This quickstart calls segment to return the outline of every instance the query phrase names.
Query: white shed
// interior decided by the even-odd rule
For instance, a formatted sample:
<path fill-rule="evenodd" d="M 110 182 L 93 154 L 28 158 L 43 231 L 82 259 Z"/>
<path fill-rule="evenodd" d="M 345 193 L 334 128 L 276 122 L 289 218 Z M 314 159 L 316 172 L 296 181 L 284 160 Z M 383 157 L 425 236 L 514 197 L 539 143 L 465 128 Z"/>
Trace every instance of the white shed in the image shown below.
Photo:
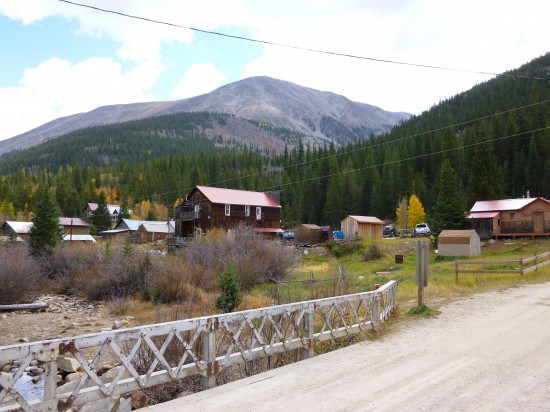
<path fill-rule="evenodd" d="M 479 256 L 481 252 L 480 238 L 475 230 L 443 230 L 438 237 L 438 254 L 442 256 Z"/>

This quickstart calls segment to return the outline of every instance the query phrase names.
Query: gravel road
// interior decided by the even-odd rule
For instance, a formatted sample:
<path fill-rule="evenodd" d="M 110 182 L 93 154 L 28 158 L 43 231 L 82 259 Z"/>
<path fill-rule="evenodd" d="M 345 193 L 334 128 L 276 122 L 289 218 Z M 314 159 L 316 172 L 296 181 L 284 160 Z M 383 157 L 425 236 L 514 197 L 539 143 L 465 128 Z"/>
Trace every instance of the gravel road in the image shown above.
<path fill-rule="evenodd" d="M 365 410 L 388 411 L 550 411 L 550 284 L 526 285 L 505 291 L 480 294 L 440 307 L 442 312 L 437 318 L 422 319 L 372 342 L 362 343 L 245 379 L 148 408 L 152 411 L 271 411 L 361 411 Z"/>

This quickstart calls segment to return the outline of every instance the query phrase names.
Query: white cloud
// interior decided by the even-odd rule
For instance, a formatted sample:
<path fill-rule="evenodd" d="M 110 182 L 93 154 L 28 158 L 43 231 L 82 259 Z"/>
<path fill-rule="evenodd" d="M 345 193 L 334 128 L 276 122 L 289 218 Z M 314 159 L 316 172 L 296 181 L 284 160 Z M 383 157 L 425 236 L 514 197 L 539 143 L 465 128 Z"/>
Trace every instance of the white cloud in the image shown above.
<path fill-rule="evenodd" d="M 211 91 L 222 85 L 225 78 L 224 74 L 216 69 L 212 63 L 207 63 L 203 64 L 198 64 L 191 66 L 183 76 L 174 89 L 171 94 L 171 99 L 181 99 L 191 97 L 210 92 Z"/>
<path fill-rule="evenodd" d="M 149 90 L 165 67 L 153 62 L 146 62 L 126 71 L 122 71 L 121 64 L 110 59 L 91 58 L 75 64 L 58 58 L 53 58 L 25 71 L 19 87 L 0 89 L 0 112 L 9 114 L 3 123 L 1 140 L 31 129 L 56 118 L 90 110 L 102 105 L 156 100 Z"/>
<path fill-rule="evenodd" d="M 548 51 L 550 28 L 547 21 L 550 6 L 540 0 L 524 0 L 520 5 L 510 0 L 443 2 L 436 0 L 389 0 L 372 2 L 317 0 L 280 0 L 276 2 L 204 0 L 200 2 L 165 0 L 150 1 L 140 0 L 91 0 L 90 5 L 180 25 L 222 32 L 237 30 L 257 39 L 296 46 L 388 60 L 498 73 L 515 68 Z M 89 110 L 101 105 L 156 99 L 150 92 L 165 69 L 161 46 L 168 43 L 192 43 L 194 31 L 127 18 L 56 1 L 30 0 L 20 1 L 0 0 L 0 13 L 29 25 L 52 15 L 79 22 L 79 32 L 98 37 L 107 37 L 121 44 L 114 56 L 102 59 L 92 57 L 75 63 L 53 57 L 24 73 L 18 86 L 0 90 L 0 109 L 11 114 L 3 126 L 0 139 L 28 130 L 56 117 Z M 434 70 L 319 54 L 267 45 L 259 58 L 243 64 L 243 76 L 266 75 L 322 90 L 332 91 L 358 101 L 377 105 L 387 110 L 419 113 L 441 100 L 468 89 L 490 77 L 476 74 Z M 202 60 L 185 73 L 171 95 L 175 100 L 212 91 L 225 81 L 224 68 Z M 212 43 L 226 40 L 213 35 L 207 40 Z"/>

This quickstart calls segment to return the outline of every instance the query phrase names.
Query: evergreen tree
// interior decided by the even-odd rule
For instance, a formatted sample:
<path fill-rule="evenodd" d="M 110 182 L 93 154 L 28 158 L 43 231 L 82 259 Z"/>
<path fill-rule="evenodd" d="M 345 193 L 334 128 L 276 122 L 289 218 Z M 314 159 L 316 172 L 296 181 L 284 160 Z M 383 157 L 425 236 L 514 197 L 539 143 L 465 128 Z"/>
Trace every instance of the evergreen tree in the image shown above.
<path fill-rule="evenodd" d="M 443 161 L 439 174 L 437 183 L 438 193 L 436 204 L 433 213 L 433 218 L 431 228 L 435 236 L 438 236 L 442 229 L 463 229 L 467 227 L 467 222 L 464 216 L 465 206 L 465 201 L 462 182 L 456 173 L 448 159 Z"/>
<path fill-rule="evenodd" d="M 62 239 L 62 230 L 59 224 L 59 219 L 60 213 L 59 208 L 53 196 L 49 190 L 45 189 L 40 195 L 33 214 L 33 226 L 30 232 L 29 239 L 29 253 L 34 256 L 51 256 L 55 247 Z"/>
<path fill-rule="evenodd" d="M 91 219 L 91 223 L 96 234 L 102 231 L 111 229 L 111 218 L 106 202 L 105 193 L 101 192 L 99 197 L 98 206 L 96 210 L 95 210 Z"/>
<path fill-rule="evenodd" d="M 239 280 L 234 267 L 230 262 L 226 267 L 219 281 L 219 286 L 221 293 L 216 299 L 215 306 L 226 314 L 234 310 L 233 309 L 239 305 L 243 298 L 240 288 Z"/>

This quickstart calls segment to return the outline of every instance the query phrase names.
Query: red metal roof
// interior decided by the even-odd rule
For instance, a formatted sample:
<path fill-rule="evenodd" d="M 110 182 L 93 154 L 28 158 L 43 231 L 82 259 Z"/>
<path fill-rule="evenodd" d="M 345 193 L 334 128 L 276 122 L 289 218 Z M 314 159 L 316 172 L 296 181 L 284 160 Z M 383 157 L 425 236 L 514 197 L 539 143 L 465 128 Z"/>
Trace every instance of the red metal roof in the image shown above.
<path fill-rule="evenodd" d="M 542 198 L 521 198 L 517 199 L 505 199 L 499 200 L 477 201 L 469 212 L 480 212 L 503 211 L 511 211 L 518 210 L 522 209 L 533 202 L 537 200 L 541 200 L 545 202 L 549 202 Z"/>
<path fill-rule="evenodd" d="M 213 203 L 221 204 L 240 205 L 258 206 L 262 207 L 281 208 L 280 204 L 264 192 L 258 192 L 211 187 L 201 186 L 195 186 L 201 192 Z"/>
<path fill-rule="evenodd" d="M 501 212 L 474 212 L 476 213 L 471 213 L 466 216 L 466 218 L 478 219 L 493 218 L 497 216 Z"/>

